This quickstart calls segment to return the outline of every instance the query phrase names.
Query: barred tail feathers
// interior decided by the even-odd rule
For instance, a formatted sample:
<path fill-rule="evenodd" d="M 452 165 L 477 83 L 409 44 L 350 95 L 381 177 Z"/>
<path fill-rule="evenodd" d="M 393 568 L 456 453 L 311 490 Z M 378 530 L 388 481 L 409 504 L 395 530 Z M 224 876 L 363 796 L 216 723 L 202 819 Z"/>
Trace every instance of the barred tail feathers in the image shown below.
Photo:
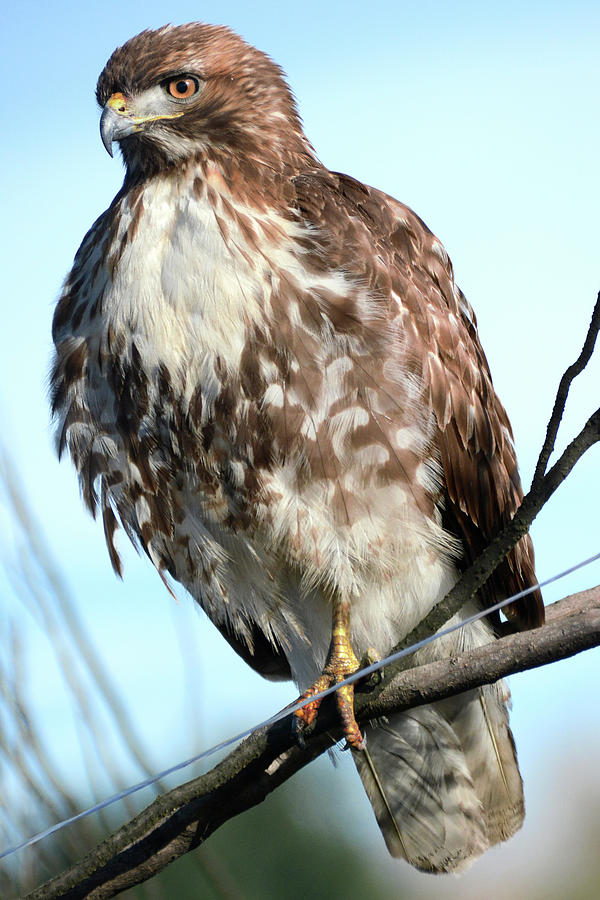
<path fill-rule="evenodd" d="M 386 721 L 367 728 L 367 751 L 354 753 L 354 759 L 390 853 L 428 873 L 462 872 L 490 846 L 511 836 L 521 825 L 524 814 L 523 793 L 506 706 L 507 695 L 501 683 L 435 704 L 392 716 Z"/>

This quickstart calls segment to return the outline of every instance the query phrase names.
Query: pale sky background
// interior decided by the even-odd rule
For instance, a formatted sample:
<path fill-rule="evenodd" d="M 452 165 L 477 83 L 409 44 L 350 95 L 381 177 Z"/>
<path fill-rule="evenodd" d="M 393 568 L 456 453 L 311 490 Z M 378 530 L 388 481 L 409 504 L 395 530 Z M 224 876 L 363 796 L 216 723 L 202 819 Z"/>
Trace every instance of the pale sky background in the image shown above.
<path fill-rule="evenodd" d="M 454 263 L 457 280 L 475 308 L 495 383 L 513 423 L 524 485 L 528 486 L 561 374 L 579 353 L 600 284 L 598 154 L 600 144 L 598 62 L 600 7 L 592 2 L 384 3 L 179 2 L 174 9 L 151 0 L 141 3 L 109 0 L 97 5 L 24 1 L 4 13 L 0 39 L 2 82 L 0 165 L 3 214 L 0 219 L 3 288 L 0 339 L 0 439 L 11 454 L 48 542 L 77 599 L 81 614 L 150 751 L 157 770 L 256 722 L 294 697 L 293 686 L 265 683 L 242 664 L 184 594 L 176 605 L 148 563 L 126 549 L 125 582 L 114 579 L 100 529 L 83 510 L 71 464 L 55 460 L 46 393 L 52 311 L 60 286 L 85 231 L 112 200 L 122 181 L 121 162 L 109 159 L 100 142 L 94 94 L 96 79 L 113 49 L 143 28 L 197 20 L 229 25 L 283 66 L 297 98 L 308 136 L 325 164 L 382 189 L 412 206 L 444 243 Z M 559 870 L 572 829 L 561 811 L 566 798 L 577 795 L 586 773 L 586 796 L 600 798 L 600 781 L 591 764 L 600 757 L 600 712 L 597 697 L 598 650 L 511 680 L 514 708 L 512 718 L 526 790 L 528 817 L 520 835 L 460 881 L 462 897 L 477 896 L 483 881 L 503 872 L 509 879 L 531 870 L 531 858 L 543 845 L 545 862 Z M 541 580 L 600 550 L 598 469 L 599 447 L 587 454 L 532 528 Z M 74 788 L 81 779 L 76 729 L 47 641 L 15 600 L 6 577 L 0 573 L 0 617 L 18 616 L 26 635 L 29 697 L 44 719 L 49 751 Z M 356 836 L 386 862 L 378 834 L 345 758 L 335 772 L 325 760 L 320 766 L 343 788 L 339 822 L 357 815 Z M 598 405 L 600 365 L 597 359 L 574 389 L 561 432 L 563 447 Z M 600 582 L 600 563 L 545 591 L 547 601 Z M 9 568 L 17 558 L 18 542 L 0 501 L 0 561 Z M 192 682 L 182 683 L 181 641 L 197 660 Z M 441 897 L 452 897 L 458 881 L 437 881 Z"/>

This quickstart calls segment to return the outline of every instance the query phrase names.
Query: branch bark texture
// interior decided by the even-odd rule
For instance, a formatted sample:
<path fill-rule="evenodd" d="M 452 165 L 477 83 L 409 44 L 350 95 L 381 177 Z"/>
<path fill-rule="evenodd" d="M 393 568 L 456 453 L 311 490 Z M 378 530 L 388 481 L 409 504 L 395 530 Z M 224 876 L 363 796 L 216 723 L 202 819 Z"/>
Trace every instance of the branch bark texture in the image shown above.
<path fill-rule="evenodd" d="M 225 821 L 259 803 L 273 790 L 335 743 L 341 736 L 333 702 L 326 698 L 315 731 L 304 748 L 299 747 L 292 732 L 291 716 L 252 734 L 210 772 L 162 796 L 72 867 L 28 895 L 28 900 L 49 900 L 53 898 L 107 898 L 150 878 L 178 857 L 197 847 Z M 565 658 L 600 644 L 600 586 L 563 599 L 547 608 L 547 623 L 542 628 L 505 637 L 477 650 L 398 673 L 392 680 L 386 679 L 377 694 L 357 692 L 355 706 L 358 721 L 364 721 L 445 698 L 513 674 Z"/>

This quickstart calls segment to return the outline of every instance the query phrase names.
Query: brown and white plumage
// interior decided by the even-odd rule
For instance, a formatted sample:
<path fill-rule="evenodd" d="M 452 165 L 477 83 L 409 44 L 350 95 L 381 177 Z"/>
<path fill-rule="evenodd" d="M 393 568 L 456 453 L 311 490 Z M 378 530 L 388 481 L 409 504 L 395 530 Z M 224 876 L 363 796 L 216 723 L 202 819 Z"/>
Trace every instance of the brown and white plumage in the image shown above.
<path fill-rule="evenodd" d="M 277 65 L 225 28 L 193 24 L 144 32 L 114 52 L 97 84 L 105 145 L 119 141 L 127 171 L 122 190 L 84 238 L 56 309 L 53 333 L 57 351 L 52 381 L 59 450 L 69 448 L 89 510 L 101 512 L 112 564 L 121 573 L 113 535 L 119 524 L 160 570 L 183 583 L 238 652 L 266 677 L 291 677 L 305 689 L 323 669 L 330 640 L 332 604 L 340 597 L 351 605 L 352 645 L 358 658 L 372 645 L 383 655 L 417 624 L 454 583 L 459 572 L 512 516 L 522 496 L 509 422 L 494 390 L 471 308 L 455 284 L 451 264 L 442 246 L 415 214 L 389 196 L 321 166 L 302 131 L 292 96 Z M 428 871 L 463 869 L 488 846 L 511 835 L 523 819 L 522 788 L 506 711 L 508 693 L 502 684 L 403 714 L 368 730 L 368 751 L 354 756 L 391 852 Z M 531 542 L 524 538 L 490 580 L 485 595 L 508 596 L 535 581 Z M 493 640 L 492 626 L 480 622 L 420 652 L 421 661 Z M 542 622 L 541 598 L 535 595 L 514 605 L 510 614 L 522 628 Z"/>

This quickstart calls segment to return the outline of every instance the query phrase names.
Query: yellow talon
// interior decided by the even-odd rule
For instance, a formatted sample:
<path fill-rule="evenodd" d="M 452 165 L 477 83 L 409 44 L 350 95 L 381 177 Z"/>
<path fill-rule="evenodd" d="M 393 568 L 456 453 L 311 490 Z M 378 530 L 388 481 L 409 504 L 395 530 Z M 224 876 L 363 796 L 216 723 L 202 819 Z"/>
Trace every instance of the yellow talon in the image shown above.
<path fill-rule="evenodd" d="M 300 699 L 305 700 L 344 680 L 360 668 L 350 642 L 350 604 L 346 601 L 334 600 L 333 615 L 332 638 L 325 667 L 321 676 L 303 694 Z M 335 693 L 336 704 L 348 745 L 356 749 L 364 749 L 365 741 L 354 716 L 354 684 L 341 686 Z M 317 717 L 321 699 L 316 699 L 294 713 L 296 728 L 301 737 L 303 731 L 312 725 Z"/>

